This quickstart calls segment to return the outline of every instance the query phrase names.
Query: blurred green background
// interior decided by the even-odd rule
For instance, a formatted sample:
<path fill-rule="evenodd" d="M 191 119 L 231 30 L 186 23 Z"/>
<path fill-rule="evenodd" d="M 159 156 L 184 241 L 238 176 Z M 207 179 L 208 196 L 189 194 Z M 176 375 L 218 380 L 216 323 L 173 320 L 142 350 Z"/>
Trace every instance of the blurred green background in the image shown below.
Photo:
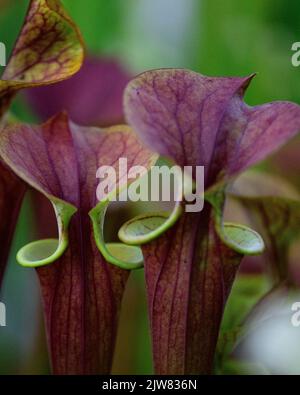
<path fill-rule="evenodd" d="M 291 65 L 292 43 L 300 40 L 300 4 L 299 0 L 115 0 L 63 0 L 64 5 L 81 29 L 89 52 L 102 56 L 115 57 L 134 74 L 151 68 L 166 67 L 182 67 L 192 69 L 208 75 L 246 75 L 254 72 L 258 74 L 246 96 L 248 103 L 253 104 L 280 99 L 300 102 L 300 69 Z M 30 219 L 30 199 L 26 199 L 23 207 L 14 242 L 1 300 L 7 304 L 7 327 L 0 329 L 0 374 L 14 374 L 25 373 L 40 374 L 49 372 L 41 312 L 39 292 L 34 270 L 20 268 L 15 261 L 16 250 L 35 237 L 35 230 Z M 152 373 L 149 335 L 143 279 L 143 272 L 133 273 L 127 288 L 122 316 L 114 366 L 114 373 Z M 27 0 L 0 0 L 0 39 L 10 51 L 16 38 L 28 4 Z M 29 107 L 20 97 L 14 104 L 14 110 L 21 119 L 34 120 Z"/>

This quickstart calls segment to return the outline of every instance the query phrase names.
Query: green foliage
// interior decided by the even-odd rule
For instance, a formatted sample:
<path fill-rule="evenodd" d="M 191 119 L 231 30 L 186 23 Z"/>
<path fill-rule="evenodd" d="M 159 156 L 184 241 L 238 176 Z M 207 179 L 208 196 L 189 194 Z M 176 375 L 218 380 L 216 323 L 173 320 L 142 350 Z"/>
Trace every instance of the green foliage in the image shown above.
<path fill-rule="evenodd" d="M 299 69 L 293 67 L 291 63 L 291 44 L 300 39 L 299 30 L 299 9 L 300 5 L 297 0 L 288 3 L 283 0 L 253 0 L 249 1 L 229 0 L 225 2 L 221 0 L 204 0 L 200 16 L 201 29 L 197 61 L 195 65 L 198 70 L 205 74 L 218 75 L 246 75 L 256 71 L 259 75 L 255 82 L 255 88 L 249 94 L 248 99 L 250 104 L 279 99 L 283 99 L 299 101 L 300 97 L 299 88 Z"/>
<path fill-rule="evenodd" d="M 101 0 L 63 0 L 64 5 L 81 30 L 86 43 L 89 50 L 95 53 L 111 53 L 117 42 L 119 40 L 122 29 L 122 4 L 122 0 L 115 0 L 111 1 Z"/>

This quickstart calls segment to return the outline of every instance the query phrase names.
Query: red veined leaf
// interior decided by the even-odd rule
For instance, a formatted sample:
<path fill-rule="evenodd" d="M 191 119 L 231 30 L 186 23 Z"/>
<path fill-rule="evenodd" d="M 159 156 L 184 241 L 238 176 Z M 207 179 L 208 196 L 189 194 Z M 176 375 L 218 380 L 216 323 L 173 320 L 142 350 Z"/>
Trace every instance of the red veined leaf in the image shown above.
<path fill-rule="evenodd" d="M 0 153 L 2 158 L 11 169 L 27 183 L 50 199 L 55 209 L 59 228 L 59 240 L 43 240 L 32 243 L 20 250 L 18 257 L 19 262 L 26 266 L 45 266 L 37 268 L 42 290 L 47 332 L 54 374 L 84 374 L 109 373 L 112 359 L 121 299 L 129 271 L 120 269 L 107 263 L 98 249 L 101 220 L 95 215 L 97 181 L 96 172 L 100 165 L 113 166 L 117 172 L 116 187 L 121 188 L 127 181 L 126 177 L 118 172 L 118 158 L 123 157 L 128 160 L 128 166 L 141 165 L 147 169 L 158 158 L 152 152 L 142 147 L 129 126 L 117 126 L 107 129 L 81 127 L 69 121 L 66 115 L 62 114 L 40 126 L 14 125 L 5 129 L 0 136 Z M 117 245 L 115 251 L 124 259 L 125 254 L 134 255 L 136 248 Z"/>
<path fill-rule="evenodd" d="M 227 277 L 223 274 L 230 265 L 230 261 L 220 253 L 216 253 L 219 244 L 225 244 L 240 254 L 250 254 L 262 252 L 261 243 L 257 235 L 250 230 L 241 228 L 236 225 L 227 227 L 222 223 L 223 209 L 226 196 L 226 187 L 233 177 L 260 161 L 279 148 L 300 130 L 300 108 L 297 104 L 286 102 L 275 102 L 253 107 L 248 106 L 243 100 L 243 95 L 253 76 L 242 78 L 230 78 L 208 77 L 186 70 L 164 69 L 146 72 L 131 81 L 126 88 L 124 102 L 127 121 L 137 132 L 148 146 L 182 166 L 204 166 L 205 178 L 206 200 L 213 206 L 216 231 L 220 239 L 211 237 L 211 226 L 208 220 L 199 223 L 199 228 L 207 240 L 207 250 L 215 253 L 199 254 L 198 261 L 192 253 L 179 259 L 179 244 L 184 252 L 186 245 L 191 246 L 188 251 L 202 251 L 202 246 L 194 236 L 196 223 L 182 231 L 180 221 L 172 232 L 178 232 L 179 236 L 178 242 L 169 241 L 168 256 L 176 257 L 170 264 L 165 263 L 164 252 L 159 252 L 165 241 L 164 237 L 156 241 L 155 254 L 151 255 L 147 254 L 147 246 L 142 247 L 147 257 L 145 262 L 146 278 L 150 303 L 159 306 L 162 294 L 157 290 L 163 289 L 165 297 L 164 306 L 175 306 L 171 315 L 163 309 L 151 310 L 151 314 L 154 357 L 157 372 L 171 373 L 209 373 L 212 366 L 212 360 L 223 309 L 227 294 L 226 290 L 230 289 L 232 277 Z M 202 328 L 189 326 L 193 319 L 185 313 L 188 304 L 191 312 L 205 312 L 208 319 L 199 324 Z M 198 268 L 204 266 L 211 285 L 218 289 L 224 289 L 223 299 L 212 293 L 211 289 L 203 280 L 203 272 Z M 194 267 L 166 282 L 151 267 L 158 267 L 166 279 L 186 267 Z M 161 326 L 153 325 L 154 322 L 164 322 L 164 332 L 172 335 L 172 341 L 165 345 L 166 337 L 161 336 Z M 196 342 L 192 353 L 189 353 L 189 339 L 197 338 L 200 332 L 202 337 L 201 341 Z M 194 299 L 191 284 L 197 284 L 201 298 Z M 185 297 L 174 300 L 176 293 L 184 292 Z M 169 354 L 176 363 L 166 363 Z M 183 289 L 179 289 L 178 280 L 184 282 Z M 152 232 L 153 238 L 159 232 Z M 219 270 L 215 270 L 216 264 Z"/>
<path fill-rule="evenodd" d="M 69 77 L 80 69 L 83 59 L 83 45 L 80 33 L 61 5 L 60 0 L 31 0 L 23 27 L 20 33 L 8 64 L 0 81 L 0 116 L 4 115 L 13 97 L 20 89 L 54 83 Z M 0 286 L 4 272 L 15 225 L 25 189 L 24 185 L 0 163 L 0 209 L 1 217 L 0 238 L 1 242 L 0 263 Z M 7 122 L 6 117 L 1 120 L 1 127 Z"/>

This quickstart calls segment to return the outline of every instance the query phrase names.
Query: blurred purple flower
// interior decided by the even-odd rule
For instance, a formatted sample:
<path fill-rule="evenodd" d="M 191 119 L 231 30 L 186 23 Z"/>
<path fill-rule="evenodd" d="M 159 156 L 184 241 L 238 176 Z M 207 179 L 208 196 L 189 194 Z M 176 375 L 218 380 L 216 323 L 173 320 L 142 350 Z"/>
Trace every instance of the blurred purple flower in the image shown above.
<path fill-rule="evenodd" d="M 118 123 L 122 123 L 123 119 L 122 99 L 123 91 L 130 78 L 129 73 L 116 61 L 112 59 L 105 59 L 94 57 L 88 57 L 85 61 L 80 71 L 74 76 L 68 80 L 55 85 L 29 90 L 26 93 L 27 98 L 36 113 L 42 121 L 46 120 L 50 117 L 64 110 L 67 111 L 71 119 L 75 122 L 85 125 L 97 125 L 106 126 Z"/>

